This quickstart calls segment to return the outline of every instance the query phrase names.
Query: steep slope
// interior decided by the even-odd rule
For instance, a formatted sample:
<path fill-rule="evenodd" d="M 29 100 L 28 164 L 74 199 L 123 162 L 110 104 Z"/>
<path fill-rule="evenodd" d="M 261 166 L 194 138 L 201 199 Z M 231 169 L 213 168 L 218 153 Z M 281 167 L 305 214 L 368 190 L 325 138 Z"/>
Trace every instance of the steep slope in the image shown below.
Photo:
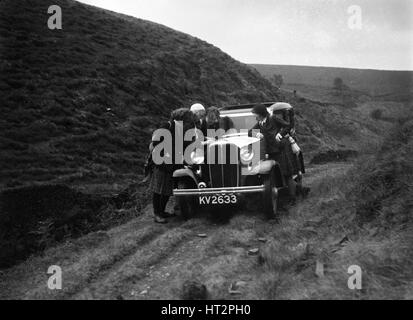
<path fill-rule="evenodd" d="M 188 106 L 197 101 L 210 105 L 278 99 L 276 89 L 253 69 L 235 60 L 217 48 L 203 41 L 154 23 L 125 16 L 68 0 L 58 0 L 52 3 L 62 7 L 63 30 L 49 30 L 47 26 L 49 1 L 41 0 L 24 0 L 19 2 L 7 0 L 0 3 L 0 104 L 2 108 L 2 116 L 0 120 L 0 185 L 11 187 L 33 182 L 96 183 L 103 181 L 109 184 L 135 178 L 143 162 L 149 137 L 156 124 L 174 108 Z"/>

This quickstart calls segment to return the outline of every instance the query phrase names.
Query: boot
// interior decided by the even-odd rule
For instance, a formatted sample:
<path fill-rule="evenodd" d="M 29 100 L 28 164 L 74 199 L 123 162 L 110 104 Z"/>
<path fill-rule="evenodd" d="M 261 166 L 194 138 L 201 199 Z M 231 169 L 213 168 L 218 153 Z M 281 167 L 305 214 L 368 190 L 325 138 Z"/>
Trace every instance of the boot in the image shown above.
<path fill-rule="evenodd" d="M 165 218 L 170 218 L 178 216 L 173 212 L 163 212 L 162 217 Z"/>
<path fill-rule="evenodd" d="M 311 188 L 307 187 L 301 187 L 301 188 L 300 192 L 302 197 L 305 198 L 306 198 L 311 190 Z"/>
<path fill-rule="evenodd" d="M 155 215 L 154 217 L 154 221 L 157 223 L 161 224 L 165 224 L 169 222 L 164 218 L 158 215 Z"/>
<path fill-rule="evenodd" d="M 290 196 L 287 202 L 287 205 L 290 207 L 295 206 L 297 201 L 296 197 L 294 197 Z"/>

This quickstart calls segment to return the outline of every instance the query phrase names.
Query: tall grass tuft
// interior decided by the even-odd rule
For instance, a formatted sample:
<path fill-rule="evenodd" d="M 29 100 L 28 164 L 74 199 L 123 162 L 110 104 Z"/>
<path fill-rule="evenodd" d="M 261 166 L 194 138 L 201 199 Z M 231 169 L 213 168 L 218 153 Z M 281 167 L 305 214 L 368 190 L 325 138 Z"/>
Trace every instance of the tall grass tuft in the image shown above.
<path fill-rule="evenodd" d="M 353 191 L 353 196 L 355 197 L 357 217 L 360 223 L 369 222 L 373 220 L 385 226 L 390 227 L 395 224 L 405 223 L 412 219 L 413 203 L 413 122 L 412 116 L 399 121 L 390 135 L 386 138 L 382 147 L 376 155 L 368 160 L 359 165 L 358 171 L 359 173 L 358 180 Z"/>

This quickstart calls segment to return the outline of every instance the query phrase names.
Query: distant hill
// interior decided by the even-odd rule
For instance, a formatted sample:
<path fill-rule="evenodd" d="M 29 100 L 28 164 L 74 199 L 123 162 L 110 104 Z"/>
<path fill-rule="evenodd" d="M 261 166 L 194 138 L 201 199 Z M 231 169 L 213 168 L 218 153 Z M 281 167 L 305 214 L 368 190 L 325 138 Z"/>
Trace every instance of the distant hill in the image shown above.
<path fill-rule="evenodd" d="M 23 0 L 19 1 L 5 0 L 0 2 L 0 103 L 2 110 L 0 121 L 0 186 L 16 186 L 27 183 L 46 181 L 68 183 L 87 181 L 124 182 L 140 173 L 152 130 L 175 108 L 188 107 L 195 102 L 201 102 L 207 106 L 258 101 L 278 100 L 278 91 L 254 69 L 233 59 L 219 49 L 201 40 L 158 24 L 130 17 L 72 1 Z M 63 30 L 48 30 L 47 25 L 48 16 L 47 9 L 52 3 L 62 7 Z"/>
<path fill-rule="evenodd" d="M 364 152 L 373 150 L 387 133 L 396 119 L 403 116 L 413 108 L 413 72 L 407 71 L 390 71 L 351 69 L 323 67 L 254 64 L 253 67 L 269 80 L 275 75 L 281 75 L 283 80 L 280 90 L 281 94 L 285 95 L 295 107 L 301 120 L 297 129 L 306 154 L 315 161 L 319 159 L 325 160 L 356 151 Z M 334 78 L 341 78 L 344 84 L 341 90 L 334 88 Z M 373 113 L 382 115 L 381 119 L 374 119 Z M 336 150 L 341 150 L 338 155 Z"/>
<path fill-rule="evenodd" d="M 362 91 L 366 94 L 373 96 L 377 96 L 389 94 L 405 94 L 413 92 L 413 71 L 390 71 L 359 69 L 336 68 L 328 67 L 320 67 L 285 65 L 275 65 L 253 64 L 252 66 L 268 79 L 275 74 L 281 74 L 285 84 L 289 87 L 296 85 L 301 86 L 315 86 L 329 88 L 333 87 L 333 82 L 336 77 L 343 79 L 344 83 L 351 88 Z"/>

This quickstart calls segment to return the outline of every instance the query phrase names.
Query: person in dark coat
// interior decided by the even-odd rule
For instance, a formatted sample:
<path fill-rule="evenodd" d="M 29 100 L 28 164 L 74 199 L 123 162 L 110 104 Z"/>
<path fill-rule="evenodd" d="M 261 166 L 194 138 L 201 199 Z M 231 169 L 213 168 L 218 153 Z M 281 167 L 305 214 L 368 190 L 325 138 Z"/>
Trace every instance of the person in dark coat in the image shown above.
<path fill-rule="evenodd" d="M 298 139 L 295 128 L 295 122 L 294 109 L 291 108 L 287 110 L 273 111 L 273 115 L 277 116 L 278 115 L 282 117 L 285 121 L 289 122 L 290 126 L 290 130 L 289 134 L 294 140 L 297 144 L 299 142 Z M 293 160 L 294 168 L 294 172 L 304 174 L 305 172 L 305 167 L 303 153 L 300 149 L 299 154 L 295 154 L 292 149 L 292 147 L 288 147 L 286 151 L 290 153 L 289 155 Z M 302 177 L 299 177 L 299 180 L 297 182 L 297 195 L 304 197 L 306 197 L 310 191 L 310 187 L 304 187 L 302 184 Z"/>
<path fill-rule="evenodd" d="M 211 106 L 213 107 L 209 107 L 206 111 L 206 121 L 207 129 L 211 129 L 215 130 L 222 129 L 226 132 L 230 129 L 234 128 L 234 125 L 232 120 L 228 117 L 222 117 L 221 118 L 219 109 L 217 107 Z"/>
<path fill-rule="evenodd" d="M 288 152 L 289 142 L 284 136 L 290 132 L 291 126 L 289 122 L 271 115 L 268 113 L 267 108 L 263 105 L 256 105 L 251 112 L 256 115 L 257 123 L 249 132 L 250 137 L 253 130 L 257 130 L 261 131 L 256 136 L 261 139 L 264 139 L 266 150 L 266 154 L 268 154 L 269 158 L 279 163 L 281 171 L 288 186 L 290 198 L 291 202 L 295 202 L 296 192 L 296 184 L 292 176 L 296 173 L 295 161 L 292 157 L 290 152 Z"/>
<path fill-rule="evenodd" d="M 170 197 L 173 193 L 173 172 L 183 166 L 183 164 L 179 164 L 175 158 L 175 145 L 176 139 L 182 139 L 184 148 L 183 151 L 188 143 L 188 142 L 183 141 L 185 131 L 194 127 L 194 120 L 193 115 L 189 109 L 182 109 L 173 110 L 169 121 L 162 124 L 159 129 L 164 129 L 170 132 L 172 139 L 172 154 L 170 155 L 161 154 L 164 158 L 172 157 L 171 161 L 167 163 L 156 164 L 153 169 L 150 181 L 149 188 L 153 193 L 153 209 L 155 222 L 164 224 L 168 222 L 165 218 L 175 215 L 165 212 L 166 206 Z M 151 148 L 152 150 L 163 141 L 157 139 L 156 134 L 154 134 L 152 138 Z M 178 133 L 175 137 L 175 131 Z"/>

